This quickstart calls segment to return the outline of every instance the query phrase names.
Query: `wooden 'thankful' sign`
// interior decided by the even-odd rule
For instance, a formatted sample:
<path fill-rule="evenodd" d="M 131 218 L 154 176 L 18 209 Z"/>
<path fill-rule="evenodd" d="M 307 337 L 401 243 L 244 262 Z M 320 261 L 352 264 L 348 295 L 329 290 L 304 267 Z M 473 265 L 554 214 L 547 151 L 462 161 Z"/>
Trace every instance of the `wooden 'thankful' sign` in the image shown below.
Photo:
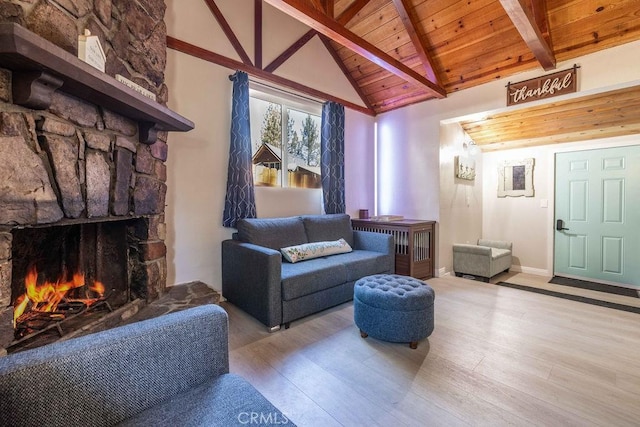
<path fill-rule="evenodd" d="M 507 106 L 510 106 L 547 98 L 553 97 L 577 91 L 577 65 L 573 68 L 536 78 L 516 83 L 509 83 L 507 86 Z"/>

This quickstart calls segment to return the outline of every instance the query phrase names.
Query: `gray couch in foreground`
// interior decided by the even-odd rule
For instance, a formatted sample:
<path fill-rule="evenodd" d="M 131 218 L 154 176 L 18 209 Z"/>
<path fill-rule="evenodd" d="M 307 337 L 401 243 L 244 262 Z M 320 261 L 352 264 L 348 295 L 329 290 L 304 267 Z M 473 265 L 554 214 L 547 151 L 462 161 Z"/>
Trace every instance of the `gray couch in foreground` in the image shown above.
<path fill-rule="evenodd" d="M 148 320 L 6 356 L 0 359 L 0 425 L 13 426 L 197 426 L 239 426 L 255 424 L 266 425 L 295 425 L 243 378 L 229 373 L 227 313 L 217 305 L 206 305 Z"/>
<path fill-rule="evenodd" d="M 463 244 L 453 244 L 453 267 L 455 274 L 459 277 L 466 274 L 482 278 L 485 282 L 489 282 L 490 278 L 503 271 L 507 271 L 511 268 L 512 258 L 512 243 L 503 241 L 479 239 L 477 245 Z"/>
<path fill-rule="evenodd" d="M 345 214 L 313 215 L 281 218 L 251 219 L 240 220 L 237 225 L 238 230 L 233 239 L 222 241 L 222 296 L 263 323 L 271 330 L 276 330 L 292 321 L 353 299 L 353 289 L 355 281 L 369 275 L 395 272 L 395 258 L 392 235 L 352 230 L 350 217 Z M 341 237 L 352 247 L 353 251 L 292 263 L 283 260 L 280 248 L 314 242 L 336 241 Z"/>

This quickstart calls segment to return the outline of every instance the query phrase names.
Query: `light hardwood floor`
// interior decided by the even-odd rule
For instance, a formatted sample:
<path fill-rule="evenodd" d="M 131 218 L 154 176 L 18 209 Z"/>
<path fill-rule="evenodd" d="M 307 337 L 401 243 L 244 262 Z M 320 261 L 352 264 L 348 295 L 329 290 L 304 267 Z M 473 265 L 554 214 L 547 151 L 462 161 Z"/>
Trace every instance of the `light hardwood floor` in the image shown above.
<path fill-rule="evenodd" d="M 524 291 L 448 276 L 427 280 L 435 291 L 435 331 L 413 351 L 408 345 L 388 343 L 369 338 L 362 339 L 353 321 L 353 303 L 347 303 L 293 323 L 290 329 L 268 334 L 264 326 L 229 303 L 221 303 L 230 316 L 230 371 L 241 374 L 299 426 L 455 426 L 459 425 L 640 426 L 640 315 Z M 500 279 L 528 285 L 545 280 L 535 276 L 512 274 Z"/>

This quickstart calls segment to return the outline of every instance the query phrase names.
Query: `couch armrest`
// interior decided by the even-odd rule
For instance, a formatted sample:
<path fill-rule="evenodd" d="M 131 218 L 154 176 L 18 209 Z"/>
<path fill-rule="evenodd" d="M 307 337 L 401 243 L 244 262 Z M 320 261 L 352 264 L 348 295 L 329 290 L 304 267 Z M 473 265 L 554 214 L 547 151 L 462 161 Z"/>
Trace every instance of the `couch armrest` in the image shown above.
<path fill-rule="evenodd" d="M 116 328 L 10 355 L 0 358 L 0 410 L 3 425 L 31 425 L 62 426 L 71 424 L 84 426 L 113 425 L 173 396 L 184 392 L 210 379 L 229 372 L 228 349 L 228 323 L 226 311 L 215 305 L 205 305 Z"/>
<path fill-rule="evenodd" d="M 479 239 L 478 241 L 478 245 L 491 247 L 495 248 L 500 249 L 512 250 L 512 243 L 510 242 L 494 240 L 483 239 Z"/>
<path fill-rule="evenodd" d="M 393 236 L 388 234 L 363 231 L 353 231 L 354 241 L 354 249 L 366 250 L 393 255 L 394 253 L 394 249 Z"/>
<path fill-rule="evenodd" d="M 388 269 L 391 273 L 395 271 L 395 252 L 393 236 L 389 234 L 364 231 L 353 231 L 354 241 L 354 249 L 373 251 L 382 253 L 388 255 Z"/>
<path fill-rule="evenodd" d="M 282 321 L 282 301 L 281 278 L 282 254 L 277 250 L 235 240 L 224 240 L 222 244 L 222 291 L 223 297 L 266 325 L 267 327 L 272 328 L 280 325 Z"/>
<path fill-rule="evenodd" d="M 453 244 L 453 252 L 475 254 L 489 256 L 491 256 L 491 247 L 486 246 L 482 246 L 467 244 Z"/>

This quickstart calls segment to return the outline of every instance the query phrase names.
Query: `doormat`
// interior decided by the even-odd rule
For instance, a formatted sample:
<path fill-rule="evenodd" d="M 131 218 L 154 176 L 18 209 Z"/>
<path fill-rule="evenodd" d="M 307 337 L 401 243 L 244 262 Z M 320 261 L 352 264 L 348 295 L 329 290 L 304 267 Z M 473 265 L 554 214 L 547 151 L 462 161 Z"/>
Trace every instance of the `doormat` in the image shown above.
<path fill-rule="evenodd" d="M 549 282 L 549 283 L 597 291 L 632 297 L 639 298 L 639 290 L 599 283 L 576 279 L 569 278 L 558 276 L 554 276 Z"/>
<path fill-rule="evenodd" d="M 498 282 L 497 285 L 508 287 L 516 289 L 538 293 L 550 296 L 562 298 L 584 303 L 594 305 L 640 314 L 640 307 L 629 306 L 627 305 L 605 301 L 587 297 L 569 294 L 527 286 L 509 283 L 507 282 Z"/>

